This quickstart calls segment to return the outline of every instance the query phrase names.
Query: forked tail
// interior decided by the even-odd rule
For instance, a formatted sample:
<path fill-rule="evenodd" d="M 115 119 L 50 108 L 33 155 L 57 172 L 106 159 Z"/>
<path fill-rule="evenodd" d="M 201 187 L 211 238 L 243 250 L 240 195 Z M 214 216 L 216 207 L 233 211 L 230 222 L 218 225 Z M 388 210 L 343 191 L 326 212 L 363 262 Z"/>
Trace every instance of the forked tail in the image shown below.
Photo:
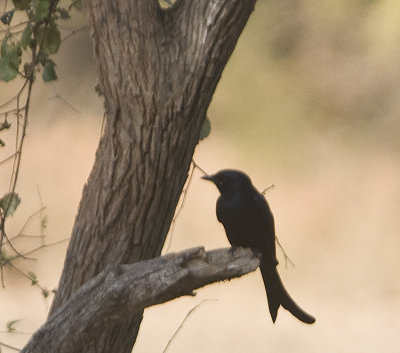
<path fill-rule="evenodd" d="M 275 322 L 277 317 L 278 310 L 280 305 L 290 312 L 297 318 L 304 323 L 311 324 L 315 322 L 315 318 L 307 313 L 297 305 L 295 301 L 291 297 L 285 288 L 280 277 L 276 267 L 268 264 L 262 264 L 260 267 L 267 295 L 269 309 L 273 322 Z"/>

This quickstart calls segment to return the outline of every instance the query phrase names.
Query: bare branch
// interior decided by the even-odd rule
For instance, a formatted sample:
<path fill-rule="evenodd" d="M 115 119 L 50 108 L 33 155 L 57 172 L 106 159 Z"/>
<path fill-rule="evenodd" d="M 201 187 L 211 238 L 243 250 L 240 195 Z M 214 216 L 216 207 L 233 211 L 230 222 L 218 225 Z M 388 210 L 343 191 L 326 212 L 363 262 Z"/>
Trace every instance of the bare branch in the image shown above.
<path fill-rule="evenodd" d="M 77 113 L 79 113 L 79 110 L 76 108 L 64 98 L 59 94 L 57 93 L 56 92 L 55 96 L 48 98 L 48 100 L 58 99 L 66 105 L 71 109 Z"/>
<path fill-rule="evenodd" d="M 98 337 L 98 333 L 105 328 L 126 320 L 126 317 L 142 310 L 146 307 L 162 303 L 181 296 L 190 294 L 196 289 L 211 283 L 241 276 L 256 269 L 259 265 L 259 260 L 250 249 L 239 248 L 235 249 L 227 248 L 205 252 L 204 248 L 200 247 L 174 254 L 170 254 L 149 260 L 127 265 L 110 265 L 102 273 L 90 280 L 75 292 L 65 305 L 53 314 L 50 318 L 33 336 L 22 352 L 37 353 L 53 352 L 64 353 L 83 352 Z"/>
<path fill-rule="evenodd" d="M 2 342 L 0 342 L 0 349 L 1 347 L 2 346 L 9 349 L 14 350 L 19 352 L 20 350 L 19 348 L 12 346 Z"/>
<path fill-rule="evenodd" d="M 31 254 L 44 248 L 61 244 L 66 242 L 71 238 L 66 238 L 50 243 L 45 243 L 23 254 L 25 256 Z"/>
<path fill-rule="evenodd" d="M 83 26 L 77 29 L 72 31 L 64 37 L 61 41 L 62 42 L 63 42 L 70 38 L 78 33 L 88 29 L 87 25 Z"/>
<path fill-rule="evenodd" d="M 277 244 L 281 250 L 284 256 L 285 262 L 285 267 L 287 267 L 289 262 L 292 266 L 295 266 L 294 262 L 291 259 L 287 254 L 279 240 L 277 236 L 275 236 L 275 239 Z M 272 184 L 266 188 L 262 191 L 262 194 L 265 195 L 268 191 L 272 190 L 275 186 L 276 185 Z"/>
<path fill-rule="evenodd" d="M 285 262 L 285 266 L 286 268 L 289 262 L 294 268 L 295 266 L 295 264 L 287 254 L 279 240 L 277 236 L 275 236 L 275 240 L 277 244 L 281 250 L 284 256 Z"/>
<path fill-rule="evenodd" d="M 177 210 L 171 223 L 171 227 L 170 228 L 168 244 L 166 250 L 166 252 L 168 252 L 171 246 L 177 219 L 179 216 L 184 206 L 187 194 L 193 175 L 195 168 L 195 164 L 193 164 L 193 167 L 190 172 L 186 183 L 183 189 L 181 196 L 181 202 Z"/>
<path fill-rule="evenodd" d="M 208 173 L 196 163 L 194 159 L 192 159 L 192 161 L 194 168 L 196 168 L 200 170 L 203 174 L 208 175 Z"/>
<path fill-rule="evenodd" d="M 36 211 L 29 216 L 24 223 L 21 229 L 17 234 L 17 235 L 9 239 L 12 240 L 23 234 L 23 233 L 25 229 L 35 216 L 41 213 L 41 211 L 45 209 L 47 207 L 45 206 L 41 206 L 41 208 Z"/>
<path fill-rule="evenodd" d="M 262 194 L 265 195 L 268 191 L 272 190 L 275 186 L 276 185 L 272 184 L 270 185 L 262 191 Z"/>
<path fill-rule="evenodd" d="M 14 158 L 17 152 L 14 153 L 8 157 L 7 157 L 1 161 L 0 160 L 0 165 L 7 162 L 13 158 Z"/>

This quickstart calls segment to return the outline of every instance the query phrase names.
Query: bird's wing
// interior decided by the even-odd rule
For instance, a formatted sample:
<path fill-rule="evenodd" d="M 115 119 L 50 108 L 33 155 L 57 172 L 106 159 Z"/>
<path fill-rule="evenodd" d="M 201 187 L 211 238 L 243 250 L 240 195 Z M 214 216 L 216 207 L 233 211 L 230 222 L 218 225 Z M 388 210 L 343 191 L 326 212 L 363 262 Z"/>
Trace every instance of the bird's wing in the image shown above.
<path fill-rule="evenodd" d="M 261 193 L 257 192 L 256 192 L 253 198 L 254 200 L 254 204 L 256 205 L 255 209 L 257 210 L 258 216 L 258 217 L 264 221 L 264 223 L 265 229 L 268 234 L 275 234 L 274 218 L 271 210 L 268 203 L 265 198 Z"/>

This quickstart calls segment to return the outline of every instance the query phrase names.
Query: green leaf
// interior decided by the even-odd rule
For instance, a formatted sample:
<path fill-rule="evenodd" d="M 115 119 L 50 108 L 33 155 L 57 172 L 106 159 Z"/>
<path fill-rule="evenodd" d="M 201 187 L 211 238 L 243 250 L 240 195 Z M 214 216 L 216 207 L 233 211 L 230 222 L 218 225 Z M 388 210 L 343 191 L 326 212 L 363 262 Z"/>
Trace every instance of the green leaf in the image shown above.
<path fill-rule="evenodd" d="M 5 24 L 5 25 L 9 25 L 13 17 L 13 15 L 15 11 L 15 9 L 9 11 L 4 13 L 0 18 L 1 22 Z"/>
<path fill-rule="evenodd" d="M 0 199 L 0 208 L 6 213 L 6 217 L 11 216 L 15 211 L 19 204 L 20 204 L 21 200 L 18 194 L 14 192 L 10 192 L 6 194 Z"/>
<path fill-rule="evenodd" d="M 32 285 L 36 285 L 38 282 L 37 275 L 34 273 L 30 271 L 27 272 L 27 273 L 30 279 L 31 279 L 31 283 Z"/>
<path fill-rule="evenodd" d="M 4 141 L 1 139 L 0 140 L 0 147 L 4 147 L 6 145 Z"/>
<path fill-rule="evenodd" d="M 14 325 L 20 321 L 20 319 L 16 319 L 18 320 L 11 320 L 6 323 L 6 327 L 8 332 L 12 332 L 16 330 L 15 329 Z"/>
<path fill-rule="evenodd" d="M 43 288 L 42 291 L 42 295 L 45 297 L 43 298 L 47 298 L 49 295 L 49 291 L 47 289 Z"/>
<path fill-rule="evenodd" d="M 203 122 L 200 132 L 199 141 L 203 140 L 207 137 L 208 137 L 211 131 L 211 124 L 210 120 L 207 115 L 205 119 Z"/>
<path fill-rule="evenodd" d="M 37 21 L 38 21 L 46 17 L 48 13 L 50 4 L 49 1 L 50 0 L 39 0 L 38 4 L 37 4 L 34 16 L 34 20 Z"/>
<path fill-rule="evenodd" d="M 9 65 L 9 61 L 5 58 L 0 58 L 0 80 L 3 81 L 7 82 L 12 80 L 17 76 L 18 72 L 17 70 Z"/>
<path fill-rule="evenodd" d="M 22 37 L 20 42 L 23 49 L 26 49 L 30 42 L 32 33 L 32 27 L 30 23 L 29 22 L 22 33 Z"/>
<path fill-rule="evenodd" d="M 7 35 L 4 39 L 1 45 L 1 49 L 0 51 L 1 55 L 0 62 L 0 80 L 8 82 L 16 77 L 18 73 L 18 69 L 20 61 L 21 49 L 16 45 L 12 43 L 9 44 L 8 41 L 9 37 Z"/>
<path fill-rule="evenodd" d="M 58 78 L 55 69 L 56 64 L 55 63 L 53 60 L 49 59 L 48 59 L 46 63 L 43 67 L 42 77 L 45 83 L 46 82 L 47 82 L 59 79 Z"/>
<path fill-rule="evenodd" d="M 44 66 L 47 62 L 49 60 L 48 58 L 48 54 L 42 51 L 40 51 L 38 56 L 38 60 L 41 65 Z"/>
<path fill-rule="evenodd" d="M 45 35 L 45 39 L 43 43 L 43 49 L 49 54 L 55 54 L 58 50 L 60 46 L 61 42 L 61 35 L 57 25 L 54 21 L 48 27 Z"/>
<path fill-rule="evenodd" d="M 13 0 L 14 5 L 17 9 L 22 10 L 28 9 L 29 7 L 30 0 Z"/>

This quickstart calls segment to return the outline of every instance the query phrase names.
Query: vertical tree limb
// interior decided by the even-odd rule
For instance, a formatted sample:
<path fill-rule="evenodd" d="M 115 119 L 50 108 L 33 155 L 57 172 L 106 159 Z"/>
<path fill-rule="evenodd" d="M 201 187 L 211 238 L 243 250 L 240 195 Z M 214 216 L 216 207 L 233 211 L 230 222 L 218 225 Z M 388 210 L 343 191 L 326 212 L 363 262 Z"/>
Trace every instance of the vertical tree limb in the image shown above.
<path fill-rule="evenodd" d="M 58 291 L 51 310 L 50 317 L 62 306 L 81 285 L 102 271 L 108 264 L 136 262 L 159 256 L 188 172 L 203 120 L 222 71 L 254 6 L 255 0 L 220 0 L 178 1 L 170 8 L 162 10 L 156 0 L 85 0 L 85 5 L 91 31 L 97 72 L 106 103 L 106 127 L 96 154 L 96 159 L 87 184 L 84 188 L 78 214 L 76 218 Z M 123 322 L 100 333 L 90 352 L 130 352 L 141 320 L 141 312 Z"/>

